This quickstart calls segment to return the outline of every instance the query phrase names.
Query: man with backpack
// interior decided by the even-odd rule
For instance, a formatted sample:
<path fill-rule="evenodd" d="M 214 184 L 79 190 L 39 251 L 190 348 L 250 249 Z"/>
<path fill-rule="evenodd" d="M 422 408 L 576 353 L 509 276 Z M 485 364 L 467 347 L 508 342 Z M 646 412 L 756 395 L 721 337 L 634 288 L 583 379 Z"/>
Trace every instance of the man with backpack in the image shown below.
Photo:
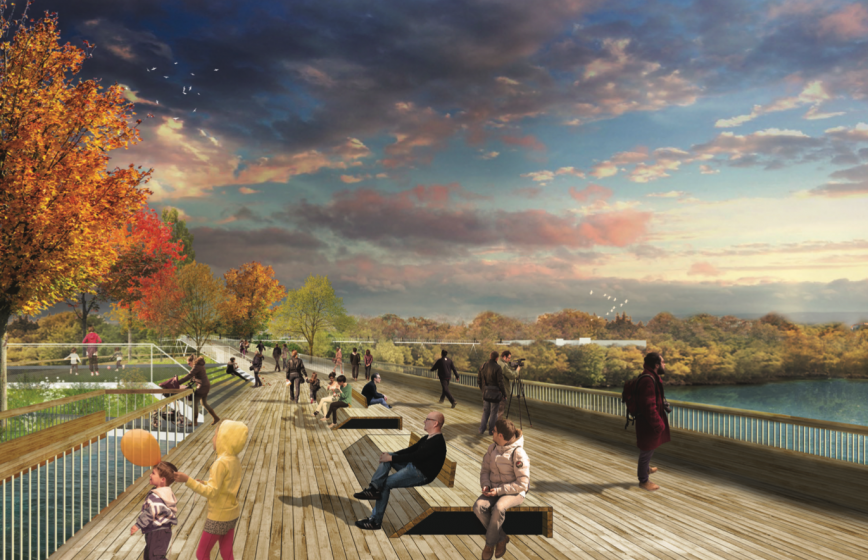
<path fill-rule="evenodd" d="M 484 434 L 487 425 L 488 435 L 493 435 L 494 427 L 502 408 L 501 404 L 507 396 L 502 369 L 497 362 L 499 356 L 497 351 L 491 351 L 490 359 L 481 366 L 478 373 L 478 385 L 482 393 L 483 401 L 483 412 L 479 431 L 480 435 Z"/>
<path fill-rule="evenodd" d="M 300 395 L 300 384 L 303 377 L 306 378 L 307 376 L 306 370 L 302 359 L 298 357 L 298 350 L 292 350 L 291 357 L 287 365 L 286 374 L 287 383 L 290 387 L 290 401 L 298 402 Z"/>
<path fill-rule="evenodd" d="M 657 467 L 650 467 L 650 462 L 656 448 L 670 440 L 670 429 L 668 419 L 669 405 L 665 398 L 661 378 L 664 373 L 664 360 L 658 352 L 651 352 L 644 357 L 644 371 L 636 378 L 627 383 L 622 394 L 622 399 L 627 406 L 629 424 L 631 414 L 635 420 L 637 443 L 640 451 L 637 474 L 641 487 L 652 492 L 660 487 L 649 480 L 649 475 L 657 471 Z"/>

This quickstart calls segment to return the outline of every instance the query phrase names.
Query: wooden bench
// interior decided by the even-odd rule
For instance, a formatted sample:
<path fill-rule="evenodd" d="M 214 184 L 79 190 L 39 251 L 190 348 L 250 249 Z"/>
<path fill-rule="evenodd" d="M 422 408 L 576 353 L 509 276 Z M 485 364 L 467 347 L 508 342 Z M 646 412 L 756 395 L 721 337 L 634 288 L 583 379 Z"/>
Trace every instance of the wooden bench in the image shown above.
<path fill-rule="evenodd" d="M 366 408 L 352 407 L 339 408 L 336 413 L 337 422 L 334 426 L 334 429 L 403 429 L 403 418 L 385 407 L 378 404 Z"/>
<path fill-rule="evenodd" d="M 472 506 L 481 494 L 479 486 L 479 472 L 481 457 L 473 457 L 449 448 L 446 460 L 455 463 L 450 476 L 444 475 L 444 470 L 428 485 L 411 488 L 393 490 L 383 522 L 383 529 L 391 539 L 406 535 L 482 535 L 486 530 L 472 511 Z M 407 436 L 397 435 L 366 435 L 343 451 L 355 474 L 361 488 L 367 487 L 374 472 L 379 464 L 379 457 L 383 451 L 394 451 L 406 447 Z M 509 509 L 504 524 L 504 532 L 513 535 L 541 535 L 551 538 L 553 534 L 553 508 L 540 503 L 538 499 L 531 491 L 521 506 Z M 452 478 L 453 487 L 449 486 L 443 481 L 443 477 Z M 457 467 L 459 462 L 463 466 L 459 473 Z"/>
<path fill-rule="evenodd" d="M 352 396 L 354 400 L 358 403 L 360 407 L 364 408 L 368 408 L 368 403 L 366 398 L 359 392 L 354 388 L 352 390 Z"/>

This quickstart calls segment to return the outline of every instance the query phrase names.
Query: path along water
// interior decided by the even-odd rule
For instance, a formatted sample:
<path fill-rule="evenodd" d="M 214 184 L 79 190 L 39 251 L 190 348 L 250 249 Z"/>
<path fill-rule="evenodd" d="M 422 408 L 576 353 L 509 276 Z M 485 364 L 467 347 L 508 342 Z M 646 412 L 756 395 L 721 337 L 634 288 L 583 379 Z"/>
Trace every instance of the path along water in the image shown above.
<path fill-rule="evenodd" d="M 667 399 L 735 408 L 782 414 L 799 417 L 868 426 L 868 380 L 832 379 L 776 382 L 756 385 L 669 386 L 665 388 Z"/>

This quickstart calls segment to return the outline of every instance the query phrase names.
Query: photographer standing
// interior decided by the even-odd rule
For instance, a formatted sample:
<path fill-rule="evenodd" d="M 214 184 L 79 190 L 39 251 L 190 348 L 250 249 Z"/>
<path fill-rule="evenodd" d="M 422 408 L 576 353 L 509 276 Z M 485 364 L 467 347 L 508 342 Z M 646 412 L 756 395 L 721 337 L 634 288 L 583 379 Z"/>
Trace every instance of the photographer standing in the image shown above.
<path fill-rule="evenodd" d="M 478 434 L 482 435 L 487 428 L 489 435 L 493 435 L 495 423 L 501 414 L 507 395 L 502 368 L 497 362 L 498 358 L 498 352 L 494 351 L 490 353 L 490 359 L 480 367 L 478 375 L 478 385 L 482 393 L 483 403 L 483 412 Z"/>
<path fill-rule="evenodd" d="M 636 400 L 638 413 L 635 424 L 636 428 L 637 444 L 640 450 L 637 473 L 641 487 L 652 492 L 660 487 L 649 480 L 649 475 L 657 471 L 656 467 L 650 467 L 650 462 L 656 448 L 665 443 L 670 441 L 670 431 L 667 413 L 668 403 L 665 399 L 661 378 L 664 373 L 664 360 L 658 352 L 649 352 L 644 359 L 644 369 L 636 384 Z"/>

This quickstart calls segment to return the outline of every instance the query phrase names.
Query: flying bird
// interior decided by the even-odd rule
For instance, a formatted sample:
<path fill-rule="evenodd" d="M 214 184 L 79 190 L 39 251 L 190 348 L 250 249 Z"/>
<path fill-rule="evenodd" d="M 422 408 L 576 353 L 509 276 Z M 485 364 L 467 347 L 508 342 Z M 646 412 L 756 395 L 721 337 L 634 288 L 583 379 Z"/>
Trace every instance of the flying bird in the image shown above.
<path fill-rule="evenodd" d="M 196 108 L 194 108 L 193 112 L 195 113 L 196 112 Z"/>
<path fill-rule="evenodd" d="M 167 79 L 168 77 L 169 76 L 165 76 L 163 77 Z"/>
<path fill-rule="evenodd" d="M 593 290 L 591 290 L 590 293 L 591 296 L 593 294 Z"/>
<path fill-rule="evenodd" d="M 151 71 L 153 71 L 157 69 L 157 67 L 153 67 L 152 69 L 151 67 Z"/>
<path fill-rule="evenodd" d="M 220 70 L 216 68 L 214 70 L 215 72 Z"/>
<path fill-rule="evenodd" d="M 179 63 L 177 62 L 173 63 L 176 65 Z"/>

